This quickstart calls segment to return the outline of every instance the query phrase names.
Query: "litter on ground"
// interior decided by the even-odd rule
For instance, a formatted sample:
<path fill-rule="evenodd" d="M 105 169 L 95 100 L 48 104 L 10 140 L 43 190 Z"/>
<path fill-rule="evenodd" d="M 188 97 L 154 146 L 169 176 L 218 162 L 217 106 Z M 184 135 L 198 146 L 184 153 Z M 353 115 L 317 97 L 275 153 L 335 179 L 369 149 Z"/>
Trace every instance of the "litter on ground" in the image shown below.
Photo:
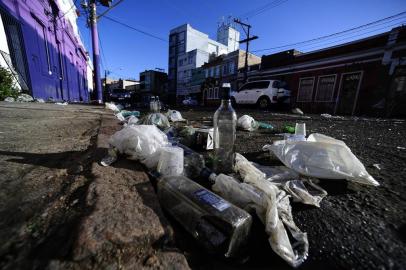
<path fill-rule="evenodd" d="M 323 118 L 330 119 L 336 119 L 343 120 L 346 118 L 342 116 L 334 116 L 330 114 L 324 113 L 326 114 L 323 114 L 319 115 Z"/>
<path fill-rule="evenodd" d="M 231 176 L 221 173 L 216 174 L 206 167 L 204 159 L 185 145 L 204 150 L 212 149 L 216 146 L 212 127 L 185 124 L 180 112 L 170 109 L 166 114 L 151 112 L 139 119 L 139 111 L 129 112 L 112 103 L 106 103 L 106 107 L 114 112 L 117 118 L 124 123 L 124 127 L 110 138 L 108 155 L 101 161 L 101 165 L 109 166 L 115 162 L 119 155 L 124 155 L 145 165 L 152 175 L 158 175 L 158 197 L 163 207 L 191 234 L 206 247 L 214 247 L 222 252 L 225 257 L 231 258 L 244 251 L 244 247 L 248 242 L 252 220 L 249 213 L 255 213 L 264 225 L 269 244 L 273 251 L 293 267 L 297 267 L 305 261 L 309 252 L 308 234 L 300 230 L 293 219 L 290 201 L 318 207 L 328 193 L 318 185 L 320 179 L 342 179 L 367 185 L 378 186 L 378 182 L 368 173 L 363 165 L 344 142 L 315 132 L 306 138 L 306 125 L 299 122 L 296 126 L 284 125 L 284 140 L 275 141 L 272 145 L 262 147 L 277 157 L 284 166 L 265 166 L 251 162 L 239 153 L 235 154 L 234 172 Z M 243 115 L 236 121 L 239 129 L 253 131 L 259 128 L 273 129 L 272 125 L 260 122 L 248 115 Z M 202 221 L 204 215 L 213 215 L 233 229 L 230 235 L 224 234 L 225 231 L 217 228 L 220 223 L 211 224 L 210 220 Z M 214 193 L 188 178 L 196 175 L 205 176 Z M 235 219 L 230 211 L 239 214 L 242 219 Z M 380 170 L 379 164 L 373 164 L 374 167 Z M 225 245 L 228 236 L 231 240 Z M 158 109 L 153 105 L 153 112 Z M 336 118 L 330 115 L 325 118 Z"/>
<path fill-rule="evenodd" d="M 364 166 L 343 141 L 338 140 L 321 134 L 314 133 L 309 136 L 306 141 L 300 141 L 292 142 L 284 140 L 276 141 L 271 145 L 265 145 L 262 150 L 269 150 L 278 157 L 283 164 L 288 167 L 303 175 L 324 179 L 343 179 L 368 185 L 378 186 L 379 184 L 366 170 Z"/>

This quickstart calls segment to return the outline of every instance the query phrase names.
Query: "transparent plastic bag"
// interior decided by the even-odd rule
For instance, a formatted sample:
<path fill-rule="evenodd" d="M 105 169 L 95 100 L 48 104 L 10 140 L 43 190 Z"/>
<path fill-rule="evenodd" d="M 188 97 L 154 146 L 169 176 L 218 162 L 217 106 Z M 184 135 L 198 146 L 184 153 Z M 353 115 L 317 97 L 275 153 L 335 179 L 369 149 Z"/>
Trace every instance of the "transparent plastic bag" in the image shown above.
<path fill-rule="evenodd" d="M 168 110 L 168 112 L 166 114 L 169 120 L 173 122 L 184 121 L 186 121 L 182 116 L 180 112 L 175 110 Z"/>
<path fill-rule="evenodd" d="M 141 123 L 144 125 L 154 125 L 163 130 L 171 126 L 170 125 L 170 124 L 167 117 L 164 114 L 160 113 L 151 113 L 142 118 Z"/>
<path fill-rule="evenodd" d="M 128 125 L 121 130 L 116 132 L 109 140 L 110 145 L 118 150 L 119 153 L 128 155 L 130 159 L 138 160 L 148 167 L 150 169 L 156 168 L 159 158 L 161 148 L 169 144 L 168 141 L 167 136 L 154 125 Z"/>
<path fill-rule="evenodd" d="M 252 163 L 255 167 L 265 174 L 266 179 L 275 183 L 282 182 L 287 182 L 285 181 L 296 179 L 300 179 L 300 178 L 299 174 L 295 171 L 285 166 L 265 166 L 254 163 Z"/>
<path fill-rule="evenodd" d="M 128 125 L 134 125 L 138 124 L 139 120 L 136 116 L 130 115 L 132 116 L 128 117 L 127 122 Z"/>
<path fill-rule="evenodd" d="M 366 170 L 364 166 L 345 144 L 344 142 L 321 134 L 314 133 L 310 135 L 306 141 L 289 141 L 283 140 L 279 141 L 275 141 L 273 145 L 265 145 L 262 149 L 271 151 L 288 167 L 303 175 L 317 178 L 328 179 L 345 179 L 363 184 L 378 186 L 379 184 Z"/>
<path fill-rule="evenodd" d="M 125 121 L 125 117 L 123 116 L 121 112 L 120 112 L 116 114 L 115 115 L 120 122 L 124 122 Z"/>
<path fill-rule="evenodd" d="M 308 245 L 307 234 L 300 231 L 293 221 L 289 200 L 289 195 L 265 178 L 266 174 L 262 172 L 244 157 L 237 153 L 236 156 L 235 169 L 241 176 L 244 182 L 253 186 L 262 192 L 267 198 L 266 203 L 262 201 L 261 203 L 265 213 L 265 217 L 260 218 L 264 223 L 266 232 L 269 236 L 269 242 L 275 253 L 276 253 L 293 267 L 297 267 L 307 258 L 308 252 Z M 286 229 L 289 230 L 293 239 L 289 238 Z"/>
<path fill-rule="evenodd" d="M 248 115 L 244 115 L 237 119 L 237 127 L 243 130 L 252 131 L 257 130 L 259 126 L 258 122 L 256 121 L 255 120 L 255 119 Z"/>
<path fill-rule="evenodd" d="M 34 101 L 33 97 L 27 94 L 25 94 L 23 93 L 19 95 L 16 100 L 18 102 L 32 102 Z"/>
<path fill-rule="evenodd" d="M 123 106 L 119 104 L 110 103 L 106 102 L 105 105 L 106 108 L 112 110 L 114 112 L 121 112 L 119 111 L 123 109 Z"/>
<path fill-rule="evenodd" d="M 288 194 L 292 196 L 294 202 L 300 202 L 304 204 L 313 205 L 320 208 L 320 203 L 325 196 L 327 196 L 327 192 L 323 189 L 309 180 L 291 180 L 285 182 L 282 187 Z"/>

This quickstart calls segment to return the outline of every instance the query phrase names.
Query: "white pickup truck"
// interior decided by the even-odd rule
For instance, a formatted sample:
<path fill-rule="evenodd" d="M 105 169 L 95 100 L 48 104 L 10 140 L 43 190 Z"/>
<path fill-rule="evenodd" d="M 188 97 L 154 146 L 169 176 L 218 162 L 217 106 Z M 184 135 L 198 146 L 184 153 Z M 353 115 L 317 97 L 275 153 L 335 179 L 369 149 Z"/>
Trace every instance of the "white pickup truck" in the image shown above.
<path fill-rule="evenodd" d="M 248 82 L 241 87 L 238 91 L 231 92 L 231 99 L 234 104 L 256 104 L 261 109 L 265 109 L 271 107 L 272 104 L 283 103 L 287 104 L 290 102 L 290 98 L 291 92 L 285 88 L 287 88 L 286 83 L 278 80 L 262 80 L 256 81 Z"/>

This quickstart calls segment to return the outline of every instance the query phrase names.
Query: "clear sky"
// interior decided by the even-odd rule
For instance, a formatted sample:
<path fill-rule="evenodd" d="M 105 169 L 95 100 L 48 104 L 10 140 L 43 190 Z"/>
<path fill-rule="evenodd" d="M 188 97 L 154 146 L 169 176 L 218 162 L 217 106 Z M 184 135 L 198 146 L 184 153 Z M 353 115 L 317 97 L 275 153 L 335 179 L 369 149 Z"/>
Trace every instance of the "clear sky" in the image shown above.
<path fill-rule="evenodd" d="M 168 41 L 169 30 L 184 23 L 190 23 L 195 29 L 207 33 L 212 39 L 216 38 L 217 23 L 229 16 L 238 17 L 252 25 L 252 33 L 260 38 L 250 43 L 250 51 L 276 47 L 303 41 L 345 30 L 390 16 L 401 12 L 406 11 L 406 0 L 252 0 L 248 1 L 238 0 L 125 0 L 110 12 L 108 16 L 126 24 Z M 167 72 L 168 60 L 168 43 L 159 39 L 148 36 L 125 27 L 103 17 L 99 22 L 99 30 L 102 47 L 102 78 L 106 69 L 112 71 L 111 77 L 122 78 L 139 78 L 139 72 L 147 69 L 164 68 Z M 368 28 L 310 44 L 295 46 L 291 47 L 305 52 L 331 46 L 387 31 L 397 24 L 406 23 L 406 14 L 390 21 Z M 85 25 L 85 17 L 83 11 L 78 23 L 87 50 L 91 53 L 90 32 Z M 275 49 L 255 52 L 259 56 L 279 51 Z M 98 13 L 104 11 L 105 7 L 99 7 Z M 278 50 L 292 49 L 285 47 Z"/>

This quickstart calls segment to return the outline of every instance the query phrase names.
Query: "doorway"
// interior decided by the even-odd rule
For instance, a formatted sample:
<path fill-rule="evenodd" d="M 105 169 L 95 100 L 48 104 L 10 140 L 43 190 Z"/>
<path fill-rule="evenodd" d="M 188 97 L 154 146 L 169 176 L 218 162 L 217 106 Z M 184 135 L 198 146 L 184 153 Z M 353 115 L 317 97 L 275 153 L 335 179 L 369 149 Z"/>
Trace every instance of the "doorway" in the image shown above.
<path fill-rule="evenodd" d="M 357 72 L 345 73 L 341 75 L 341 82 L 335 109 L 335 114 L 344 115 L 353 115 L 355 111 L 356 106 L 361 82 L 363 73 L 361 70 Z"/>

